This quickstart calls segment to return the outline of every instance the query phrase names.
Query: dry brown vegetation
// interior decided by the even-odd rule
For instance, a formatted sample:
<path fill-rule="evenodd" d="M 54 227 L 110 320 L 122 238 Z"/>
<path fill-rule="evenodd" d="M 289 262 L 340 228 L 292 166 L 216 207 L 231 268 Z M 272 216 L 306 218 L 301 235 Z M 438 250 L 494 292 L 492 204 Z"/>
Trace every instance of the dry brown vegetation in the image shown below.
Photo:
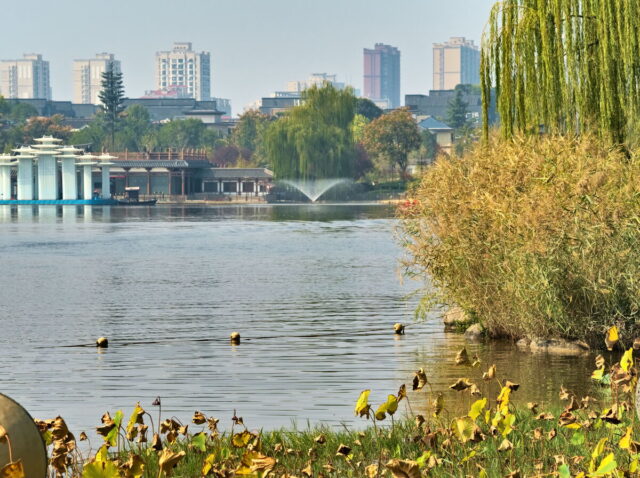
<path fill-rule="evenodd" d="M 436 289 L 425 296 L 422 307 L 457 304 L 494 334 L 513 337 L 532 336 L 560 336 L 591 341 L 613 323 L 630 333 L 636 328 L 640 298 L 640 210 L 639 193 L 640 163 L 636 153 L 608 147 L 594 137 L 571 138 L 554 136 L 506 139 L 493 138 L 489 145 L 479 145 L 465 157 L 441 158 L 426 173 L 400 212 L 404 219 L 402 233 L 408 252 L 406 263 L 408 273 L 423 278 L 428 275 Z"/>

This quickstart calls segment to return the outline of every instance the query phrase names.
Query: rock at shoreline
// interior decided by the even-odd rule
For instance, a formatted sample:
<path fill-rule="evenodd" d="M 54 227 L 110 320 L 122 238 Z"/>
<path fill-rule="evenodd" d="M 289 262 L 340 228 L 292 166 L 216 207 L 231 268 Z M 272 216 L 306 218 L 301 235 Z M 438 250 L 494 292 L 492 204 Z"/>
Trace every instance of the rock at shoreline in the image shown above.
<path fill-rule="evenodd" d="M 554 338 L 546 339 L 534 338 L 529 341 L 528 347 L 531 352 L 536 353 L 545 353 L 557 355 L 573 356 L 577 356 L 585 354 L 589 352 L 590 348 L 588 344 L 582 341 L 571 341 L 563 339 Z M 529 339 L 522 339 L 515 344 L 520 348 L 526 348 L 526 342 Z"/>
<path fill-rule="evenodd" d="M 443 314 L 443 322 L 446 328 L 456 328 L 463 325 L 470 323 L 470 321 L 463 310 L 459 307 L 453 307 Z"/>
<path fill-rule="evenodd" d="M 479 341 L 484 337 L 485 333 L 485 328 L 479 323 L 477 323 L 472 325 L 465 330 L 464 335 L 467 340 L 475 341 Z"/>

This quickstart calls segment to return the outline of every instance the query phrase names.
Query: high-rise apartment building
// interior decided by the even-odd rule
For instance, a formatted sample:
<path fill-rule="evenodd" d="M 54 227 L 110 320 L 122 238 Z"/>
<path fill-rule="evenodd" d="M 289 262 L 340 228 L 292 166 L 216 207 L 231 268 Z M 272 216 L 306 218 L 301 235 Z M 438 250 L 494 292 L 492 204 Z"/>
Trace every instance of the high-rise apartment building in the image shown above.
<path fill-rule="evenodd" d="M 377 103 L 386 101 L 390 109 L 400 107 L 400 51 L 395 47 L 377 43 L 373 49 L 364 49 L 364 96 Z"/>
<path fill-rule="evenodd" d="M 107 53 L 99 53 L 94 59 L 82 60 L 74 60 L 73 69 L 74 93 L 73 102 L 79 104 L 100 104 L 99 94 L 102 89 L 102 74 L 108 70 L 110 63 L 116 73 L 121 73 L 121 65 L 120 61 L 116 60 L 113 54 Z"/>
<path fill-rule="evenodd" d="M 332 85 L 337 89 L 343 90 L 346 87 L 345 82 L 337 82 L 337 75 L 324 73 L 312 73 L 307 80 L 299 81 L 289 81 L 287 87 L 287 91 L 292 92 L 301 92 L 313 86 L 323 86 L 326 82 Z"/>
<path fill-rule="evenodd" d="M 211 83 L 210 52 L 196 52 L 192 50 L 192 43 L 187 42 L 174 43 L 172 51 L 156 52 L 156 90 L 171 90 L 184 91 L 186 96 L 201 101 L 208 101 L 211 97 Z"/>
<path fill-rule="evenodd" d="M 452 37 L 447 43 L 433 43 L 433 90 L 453 90 L 458 84 L 480 84 L 480 79 L 479 73 L 480 67 L 480 53 L 479 49 L 472 40 L 467 40 L 463 37 Z"/>
<path fill-rule="evenodd" d="M 13 60 L 4 60 L 0 61 L 0 95 L 6 98 L 35 99 L 51 99 L 51 92 L 49 70 L 49 62 L 43 60 L 41 54 L 25 54 L 23 59 Z"/>

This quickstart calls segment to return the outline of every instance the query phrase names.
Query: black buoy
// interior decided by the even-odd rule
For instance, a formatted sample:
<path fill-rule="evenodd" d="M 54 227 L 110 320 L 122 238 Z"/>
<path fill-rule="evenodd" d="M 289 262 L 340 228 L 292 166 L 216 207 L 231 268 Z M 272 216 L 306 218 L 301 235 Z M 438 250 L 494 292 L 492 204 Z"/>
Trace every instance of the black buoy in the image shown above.
<path fill-rule="evenodd" d="M 105 337 L 101 337 L 96 340 L 96 347 L 101 348 L 107 348 L 108 346 L 108 339 Z"/>
<path fill-rule="evenodd" d="M 239 345 L 240 343 L 240 333 L 238 332 L 232 332 L 230 335 L 230 341 L 232 345 Z"/>

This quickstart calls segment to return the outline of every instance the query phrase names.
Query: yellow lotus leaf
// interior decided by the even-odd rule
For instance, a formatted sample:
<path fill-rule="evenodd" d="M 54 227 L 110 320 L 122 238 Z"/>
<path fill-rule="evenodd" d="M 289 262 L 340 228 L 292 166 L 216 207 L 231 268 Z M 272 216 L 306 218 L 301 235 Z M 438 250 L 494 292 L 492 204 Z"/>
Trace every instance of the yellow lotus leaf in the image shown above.
<path fill-rule="evenodd" d="M 374 415 L 376 420 L 381 421 L 385 419 L 386 417 L 387 404 L 385 403 L 381 405 L 380 406 L 376 411 Z"/>
<path fill-rule="evenodd" d="M 9 463 L 1 468 L 0 469 L 0 478 L 25 478 L 24 468 L 21 460 L 17 460 L 17 461 Z"/>
<path fill-rule="evenodd" d="M 536 416 L 536 420 L 552 420 L 555 418 L 554 415 L 547 412 L 543 412 Z"/>
<path fill-rule="evenodd" d="M 428 383 L 427 380 L 426 374 L 423 368 L 420 368 L 419 370 L 414 373 L 414 377 L 412 383 L 412 388 L 415 392 L 415 390 L 420 390 Z"/>
<path fill-rule="evenodd" d="M 94 462 L 104 462 L 109 461 L 108 448 L 109 447 L 105 444 L 100 447 L 97 452 L 94 458 Z"/>
<path fill-rule="evenodd" d="M 139 455 L 135 454 L 131 454 L 129 459 L 122 467 L 124 471 L 124 478 L 140 478 L 144 475 L 145 463 Z"/>
<path fill-rule="evenodd" d="M 510 399 L 511 388 L 504 386 L 506 387 L 502 387 L 501 391 L 498 396 L 497 398 L 497 402 L 499 405 L 500 410 L 504 409 L 508 409 L 508 407 Z"/>
<path fill-rule="evenodd" d="M 54 419 L 51 427 L 51 431 L 53 440 L 63 440 L 70 433 L 64 419 L 59 416 Z M 115 422 L 113 422 L 115 426 Z"/>
<path fill-rule="evenodd" d="M 628 427 L 625 434 L 621 439 L 619 442 L 619 447 L 622 449 L 629 449 L 631 445 L 631 441 L 632 427 Z"/>
<path fill-rule="evenodd" d="M 575 423 L 577 419 L 577 418 L 574 414 L 569 411 L 564 411 L 559 417 L 559 425 L 564 427 L 568 427 L 570 425 Z"/>
<path fill-rule="evenodd" d="M 598 381 L 602 381 L 604 376 L 604 372 L 605 370 L 604 366 L 600 368 L 595 370 L 594 370 L 591 376 L 592 379 Z"/>
<path fill-rule="evenodd" d="M 600 419 L 612 424 L 616 425 L 621 423 L 619 411 L 615 403 L 611 408 L 608 408 L 602 411 L 601 415 L 599 417 Z"/>
<path fill-rule="evenodd" d="M 438 393 L 438 394 L 432 403 L 433 411 L 433 416 L 436 417 L 440 414 L 443 409 L 444 405 L 444 399 L 442 393 Z"/>
<path fill-rule="evenodd" d="M 200 432 L 195 434 L 191 437 L 190 446 L 204 453 L 206 450 L 206 446 L 207 436 L 204 432 Z"/>
<path fill-rule="evenodd" d="M 513 424 L 515 423 L 516 417 L 514 414 L 507 412 L 503 417 L 497 424 L 497 429 L 499 430 L 503 437 L 505 437 L 510 434 L 513 429 Z"/>
<path fill-rule="evenodd" d="M 455 435 L 461 442 L 465 443 L 471 440 L 474 435 L 475 423 L 473 419 L 469 417 L 456 418 L 452 423 L 451 428 Z"/>
<path fill-rule="evenodd" d="M 619 335 L 617 326 L 612 326 L 607 332 L 605 338 L 605 344 L 606 346 L 609 351 L 613 350 L 613 348 L 619 340 Z"/>
<path fill-rule="evenodd" d="M 145 412 L 140 405 L 140 403 L 138 402 L 129 420 L 128 424 L 126 428 L 126 432 L 130 434 L 137 424 L 144 424 L 143 416 Z"/>
<path fill-rule="evenodd" d="M 202 424 L 206 422 L 206 416 L 200 412 L 195 410 L 192 420 L 193 423 L 198 425 Z"/>
<path fill-rule="evenodd" d="M 480 366 L 482 363 L 477 354 L 474 354 L 472 358 L 473 362 L 472 361 L 471 367 L 475 368 Z"/>
<path fill-rule="evenodd" d="M 164 472 L 168 477 L 172 472 L 177 465 L 184 457 L 186 455 L 186 451 L 174 452 L 168 449 L 164 449 L 160 455 L 158 465 L 159 463 L 160 470 Z"/>
<path fill-rule="evenodd" d="M 513 448 L 513 443 L 511 442 L 506 438 L 505 437 L 498 448 L 498 451 L 505 451 L 512 450 Z"/>
<path fill-rule="evenodd" d="M 212 433 L 216 433 L 217 431 L 217 425 L 219 421 L 220 420 L 212 417 L 208 417 L 207 420 L 207 425 L 209 429 Z"/>
<path fill-rule="evenodd" d="M 468 355 L 466 348 L 462 348 L 457 354 L 455 360 L 455 364 L 458 365 L 465 365 L 467 366 L 471 364 Z"/>
<path fill-rule="evenodd" d="M 637 472 L 639 468 L 639 461 L 637 458 L 630 463 L 629 468 L 629 472 L 632 473 L 637 473 Z"/>
<path fill-rule="evenodd" d="M 237 448 L 245 448 L 249 443 L 255 436 L 255 435 L 250 432 L 246 430 L 239 433 L 235 433 L 232 437 L 231 441 L 233 446 Z"/>
<path fill-rule="evenodd" d="M 377 478 L 379 477 L 378 466 L 377 464 L 372 464 L 365 467 L 365 474 L 367 478 Z"/>
<path fill-rule="evenodd" d="M 448 388 L 450 388 L 457 391 L 461 391 L 465 390 L 473 385 L 468 378 L 460 378 L 453 384 Z"/>
<path fill-rule="evenodd" d="M 482 398 L 484 399 L 477 400 L 471 407 L 468 415 L 471 419 L 475 421 L 477 417 L 481 415 L 483 410 L 484 410 L 488 402 L 486 398 Z"/>
<path fill-rule="evenodd" d="M 623 355 L 623 356 L 620 361 L 620 365 L 621 367 L 625 372 L 629 372 L 633 364 L 633 348 L 629 348 Z"/>
<path fill-rule="evenodd" d="M 357 401 L 355 408 L 355 415 L 361 417 L 369 417 L 370 407 L 368 403 L 368 398 L 371 390 L 364 390 L 360 395 L 359 399 Z"/>
<path fill-rule="evenodd" d="M 312 463 L 310 460 L 307 464 L 307 466 L 301 470 L 301 473 L 306 476 L 308 477 L 312 477 L 313 475 Z"/>
<path fill-rule="evenodd" d="M 473 449 L 470 453 L 461 460 L 461 463 L 464 463 L 470 460 L 476 456 L 477 452 L 474 450 Z"/>
<path fill-rule="evenodd" d="M 488 370 L 487 372 L 483 373 L 483 380 L 488 381 L 494 379 L 496 374 L 496 366 L 494 363 Z"/>
<path fill-rule="evenodd" d="M 203 463 L 202 472 L 202 476 L 206 477 L 207 476 L 213 472 L 216 458 L 216 454 L 214 453 L 210 453 L 205 459 Z"/>
<path fill-rule="evenodd" d="M 348 446 L 343 444 L 340 444 L 338 448 L 336 453 L 337 455 L 341 455 L 347 457 L 351 454 L 352 449 Z"/>
<path fill-rule="evenodd" d="M 397 401 L 399 402 L 407 397 L 406 390 L 406 385 L 404 384 L 402 384 L 399 389 L 398 393 L 397 394 Z"/>
<path fill-rule="evenodd" d="M 272 471 L 275 466 L 277 462 L 274 458 L 263 455 L 257 452 L 252 458 L 252 463 L 250 468 L 252 472 L 259 474 L 259 476 L 265 477 Z"/>
<path fill-rule="evenodd" d="M 104 462 L 95 462 L 88 464 L 84 465 L 82 471 L 82 478 L 120 478 L 120 474 L 117 466 L 114 462 L 110 461 Z"/>
<path fill-rule="evenodd" d="M 264 477 L 268 476 L 275 466 L 276 464 L 276 460 L 253 450 L 245 451 L 242 457 L 240 465 L 235 471 L 235 475 L 250 475 Z"/>
<path fill-rule="evenodd" d="M 509 380 L 506 380 L 505 384 L 504 386 L 512 390 L 512 391 L 516 391 L 519 389 L 520 385 Z"/>
<path fill-rule="evenodd" d="M 603 476 L 607 475 L 611 473 L 616 469 L 617 465 L 615 458 L 613 453 L 608 454 L 600 463 L 597 469 L 593 472 L 588 475 L 591 477 L 596 477 Z"/>
<path fill-rule="evenodd" d="M 155 432 L 152 438 L 151 448 L 155 449 L 156 451 L 160 451 L 164 448 L 163 447 L 161 440 L 158 434 L 156 433 Z"/>
<path fill-rule="evenodd" d="M 608 440 L 609 439 L 605 437 L 600 440 L 592 452 L 591 457 L 595 459 L 599 457 L 603 452 L 606 444 Z"/>
<path fill-rule="evenodd" d="M 388 414 L 393 415 L 397 411 L 398 407 L 399 400 L 397 399 L 395 395 L 389 393 L 386 404 L 387 406 L 387 410 L 386 410 Z"/>
<path fill-rule="evenodd" d="M 387 462 L 385 466 L 391 473 L 394 478 L 421 478 L 420 470 L 417 462 L 413 461 L 405 460 L 394 459 Z"/>

